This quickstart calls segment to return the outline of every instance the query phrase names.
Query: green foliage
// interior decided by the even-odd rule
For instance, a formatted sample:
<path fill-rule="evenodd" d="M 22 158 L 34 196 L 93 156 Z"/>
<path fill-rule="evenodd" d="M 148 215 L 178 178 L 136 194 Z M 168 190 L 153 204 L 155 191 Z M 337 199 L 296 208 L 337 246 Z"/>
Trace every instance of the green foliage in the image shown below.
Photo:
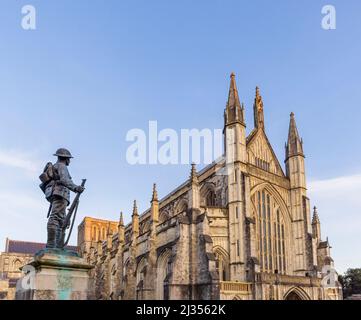
<path fill-rule="evenodd" d="M 342 285 L 344 298 L 346 298 L 354 294 L 361 294 L 361 268 L 357 268 L 351 269 L 352 268 L 348 269 L 344 275 L 339 275 L 339 280 L 341 284 Z"/>

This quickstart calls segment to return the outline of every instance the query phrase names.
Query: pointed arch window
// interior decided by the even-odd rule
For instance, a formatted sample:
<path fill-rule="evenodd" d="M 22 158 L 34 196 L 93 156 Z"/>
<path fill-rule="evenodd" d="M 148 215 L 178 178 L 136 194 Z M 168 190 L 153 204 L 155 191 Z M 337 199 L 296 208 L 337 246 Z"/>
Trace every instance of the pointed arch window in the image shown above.
<path fill-rule="evenodd" d="M 170 217 L 168 212 L 166 211 L 162 212 L 161 213 L 159 219 L 159 224 L 161 224 L 168 220 Z"/>
<path fill-rule="evenodd" d="M 176 213 L 178 214 L 184 212 L 186 212 L 188 209 L 188 205 L 186 201 L 184 200 L 182 200 L 177 206 Z"/>
<path fill-rule="evenodd" d="M 210 207 L 215 206 L 216 206 L 216 195 L 214 191 L 213 190 L 209 190 L 206 197 L 206 205 Z"/>
<path fill-rule="evenodd" d="M 215 251 L 216 263 L 216 269 L 219 275 L 219 280 L 222 281 L 229 281 L 230 277 L 229 273 L 230 271 L 229 264 L 229 260 L 227 256 L 222 252 L 218 250 Z"/>
<path fill-rule="evenodd" d="M 136 290 L 136 295 L 138 300 L 143 300 L 144 298 L 144 283 L 147 271 L 147 264 L 145 259 L 142 259 L 139 263 L 137 267 L 136 280 L 137 285 Z"/>
<path fill-rule="evenodd" d="M 15 272 L 20 271 L 20 268 L 22 264 L 20 260 L 21 259 L 16 259 L 13 263 L 13 267 L 14 265 L 13 269 Z"/>
<path fill-rule="evenodd" d="M 169 298 L 168 285 L 169 277 L 172 272 L 173 266 L 171 258 L 172 252 L 170 249 L 166 249 L 159 257 L 157 263 L 157 277 L 156 296 L 158 300 L 168 300 Z"/>
<path fill-rule="evenodd" d="M 281 210 L 272 195 L 265 190 L 256 192 L 255 200 L 257 211 L 257 243 L 261 272 L 271 272 L 286 273 L 286 259 L 285 236 L 285 224 Z"/>

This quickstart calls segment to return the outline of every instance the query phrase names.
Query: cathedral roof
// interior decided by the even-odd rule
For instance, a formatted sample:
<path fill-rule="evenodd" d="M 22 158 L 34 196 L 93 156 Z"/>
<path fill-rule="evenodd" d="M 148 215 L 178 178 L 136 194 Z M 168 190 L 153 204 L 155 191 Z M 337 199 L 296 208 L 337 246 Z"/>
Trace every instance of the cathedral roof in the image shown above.
<path fill-rule="evenodd" d="M 198 172 L 196 173 L 198 178 L 200 182 L 204 180 L 202 176 L 206 175 L 210 172 L 214 172 L 224 165 L 224 159 L 225 158 L 221 157 L 208 165 Z M 160 209 L 161 208 L 166 204 L 168 199 L 180 192 L 179 196 L 180 195 L 188 191 L 189 179 L 174 189 L 169 193 L 165 196 L 159 200 L 160 205 Z M 147 218 L 150 213 L 150 208 L 149 208 L 139 215 L 140 222 Z M 128 231 L 131 227 L 131 223 L 128 223 L 125 227 Z"/>
<path fill-rule="evenodd" d="M 8 253 L 13 253 L 28 254 L 33 255 L 37 252 L 41 250 L 45 249 L 46 245 L 45 243 L 41 243 L 25 241 L 13 240 L 7 239 L 6 247 L 5 252 Z M 72 250 L 77 251 L 77 247 L 75 246 L 68 246 L 65 248 Z"/>

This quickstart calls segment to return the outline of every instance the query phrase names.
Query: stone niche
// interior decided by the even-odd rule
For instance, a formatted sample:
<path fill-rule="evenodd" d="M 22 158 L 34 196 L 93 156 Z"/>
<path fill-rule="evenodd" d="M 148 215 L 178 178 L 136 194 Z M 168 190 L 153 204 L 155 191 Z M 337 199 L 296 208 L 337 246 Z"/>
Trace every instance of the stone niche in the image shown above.
<path fill-rule="evenodd" d="M 84 300 L 91 299 L 92 295 L 92 286 L 89 277 L 89 270 L 94 267 L 85 262 L 83 258 L 79 257 L 76 253 L 63 250 L 46 250 L 39 251 L 35 256 L 33 260 L 27 265 L 22 268 L 25 274 L 17 283 L 16 294 L 16 300 Z"/>

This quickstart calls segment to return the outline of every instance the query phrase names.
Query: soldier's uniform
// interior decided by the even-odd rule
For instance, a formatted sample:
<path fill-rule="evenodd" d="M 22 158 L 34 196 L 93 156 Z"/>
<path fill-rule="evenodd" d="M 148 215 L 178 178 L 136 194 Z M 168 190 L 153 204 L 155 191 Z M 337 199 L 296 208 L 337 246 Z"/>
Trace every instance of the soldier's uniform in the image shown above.
<path fill-rule="evenodd" d="M 50 182 L 46 187 L 45 192 L 46 199 L 53 204 L 47 226 L 48 234 L 47 248 L 63 248 L 64 234 L 65 230 L 63 227 L 64 220 L 66 215 L 66 209 L 70 202 L 70 190 L 76 193 L 78 186 L 74 184 L 65 163 L 59 161 L 53 165 L 55 179 Z M 65 149 L 59 149 L 55 155 L 66 158 L 72 158 L 70 152 Z"/>

